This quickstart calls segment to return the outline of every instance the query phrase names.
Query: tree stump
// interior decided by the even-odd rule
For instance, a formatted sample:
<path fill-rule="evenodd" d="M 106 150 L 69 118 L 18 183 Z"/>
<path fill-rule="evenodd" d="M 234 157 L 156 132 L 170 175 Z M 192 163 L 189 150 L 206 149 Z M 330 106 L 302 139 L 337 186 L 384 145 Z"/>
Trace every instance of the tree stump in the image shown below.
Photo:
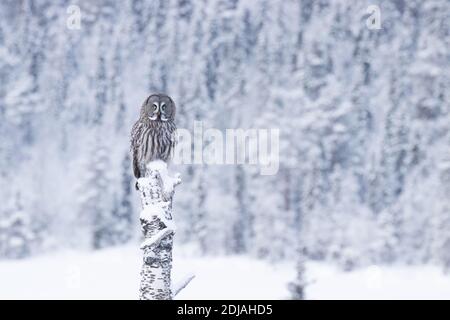
<path fill-rule="evenodd" d="M 173 237 L 176 229 L 173 221 L 172 212 L 172 200 L 175 186 L 181 183 L 179 175 L 172 177 L 168 176 L 167 164 L 162 161 L 152 161 L 147 166 L 145 177 L 138 179 L 138 188 L 141 198 L 142 210 L 140 216 L 141 228 L 143 233 L 144 239 L 141 245 L 143 252 L 143 263 L 141 271 L 140 290 L 140 300 L 165 300 L 172 299 L 171 278 Z"/>

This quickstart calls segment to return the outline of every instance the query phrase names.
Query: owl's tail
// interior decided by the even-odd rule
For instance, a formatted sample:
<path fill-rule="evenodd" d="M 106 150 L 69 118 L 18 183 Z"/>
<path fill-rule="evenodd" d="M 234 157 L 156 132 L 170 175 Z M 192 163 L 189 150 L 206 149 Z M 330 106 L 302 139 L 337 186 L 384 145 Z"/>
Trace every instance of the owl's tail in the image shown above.
<path fill-rule="evenodd" d="M 138 158 L 136 152 L 134 152 L 133 155 L 133 169 L 134 175 L 138 180 L 141 177 L 139 165 Z"/>

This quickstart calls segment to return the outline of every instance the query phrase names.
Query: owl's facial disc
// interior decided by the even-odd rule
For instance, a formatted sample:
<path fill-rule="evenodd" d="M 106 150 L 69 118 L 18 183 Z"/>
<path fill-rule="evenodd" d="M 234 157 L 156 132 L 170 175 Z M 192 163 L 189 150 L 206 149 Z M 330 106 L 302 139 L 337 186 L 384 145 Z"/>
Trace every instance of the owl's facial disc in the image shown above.
<path fill-rule="evenodd" d="M 160 121 L 165 122 L 172 121 L 174 118 L 175 110 L 175 106 L 173 102 L 170 97 L 164 94 L 153 94 L 148 97 L 142 110 L 142 114 L 146 116 L 145 117 L 151 121 Z"/>
<path fill-rule="evenodd" d="M 166 121 L 170 120 L 166 117 L 166 104 L 163 102 L 162 101 L 160 108 L 161 119 L 162 121 Z"/>

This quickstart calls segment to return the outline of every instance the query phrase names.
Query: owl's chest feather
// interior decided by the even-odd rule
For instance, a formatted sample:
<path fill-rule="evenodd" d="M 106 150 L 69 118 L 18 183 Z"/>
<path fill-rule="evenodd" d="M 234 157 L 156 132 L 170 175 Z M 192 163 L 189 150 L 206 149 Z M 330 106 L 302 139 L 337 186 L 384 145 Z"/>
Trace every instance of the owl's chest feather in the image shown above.
<path fill-rule="evenodd" d="M 146 161 L 149 161 L 157 159 L 167 160 L 170 156 L 173 148 L 174 142 L 174 136 L 175 126 L 171 123 L 163 123 L 153 124 L 149 126 L 144 130 L 143 139 L 141 147 L 141 153 L 144 157 Z"/>

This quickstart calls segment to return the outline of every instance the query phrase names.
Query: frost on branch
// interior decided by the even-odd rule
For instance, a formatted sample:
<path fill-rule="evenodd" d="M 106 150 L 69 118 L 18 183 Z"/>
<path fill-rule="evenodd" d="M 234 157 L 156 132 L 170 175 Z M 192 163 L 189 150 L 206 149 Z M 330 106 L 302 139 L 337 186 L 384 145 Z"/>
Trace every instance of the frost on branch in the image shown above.
<path fill-rule="evenodd" d="M 178 174 L 174 177 L 169 176 L 166 163 L 158 161 L 148 163 L 145 177 L 138 179 L 138 188 L 141 196 L 142 210 L 140 216 L 141 227 L 144 237 L 141 247 L 144 253 L 143 264 L 141 272 L 140 295 L 140 300 L 163 300 L 172 299 L 171 282 L 172 255 L 173 237 L 176 229 L 172 217 L 172 199 L 174 192 L 174 187 L 182 182 Z"/>
<path fill-rule="evenodd" d="M 189 274 L 188 274 L 182 279 L 174 285 L 172 286 L 172 290 L 173 296 L 176 296 L 180 291 L 186 287 L 195 276 L 195 275 L 191 273 Z"/>

